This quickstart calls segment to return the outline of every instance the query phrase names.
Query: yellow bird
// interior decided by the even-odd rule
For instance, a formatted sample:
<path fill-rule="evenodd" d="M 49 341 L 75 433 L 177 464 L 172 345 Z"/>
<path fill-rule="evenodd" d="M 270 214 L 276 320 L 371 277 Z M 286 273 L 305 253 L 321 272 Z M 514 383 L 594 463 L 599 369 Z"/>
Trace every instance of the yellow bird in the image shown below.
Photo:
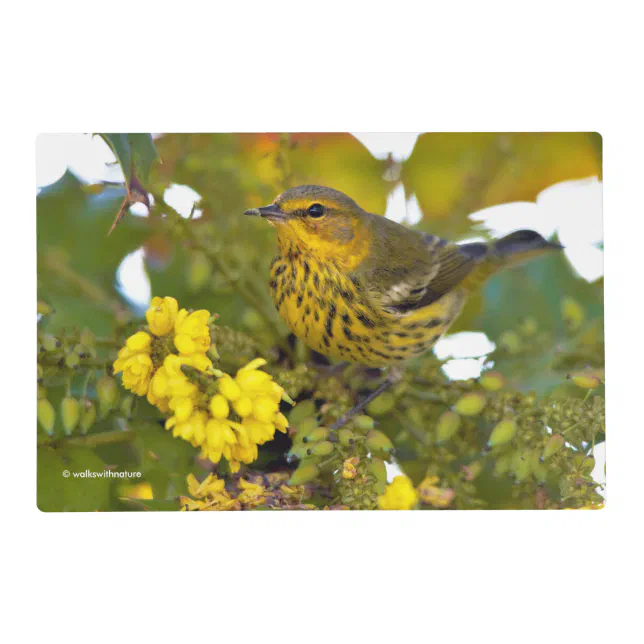
<path fill-rule="evenodd" d="M 449 328 L 461 311 L 469 294 L 496 271 L 562 247 L 546 240 L 533 230 L 519 230 L 491 243 L 480 242 L 457 244 L 407 228 L 383 217 L 366 212 L 345 194 L 324 186 L 304 185 L 282 192 L 270 206 L 247 210 L 245 214 L 263 217 L 276 228 L 279 252 L 271 264 L 270 289 L 277 310 L 294 334 L 310 347 L 322 354 L 375 367 L 399 364 L 430 349 Z"/>

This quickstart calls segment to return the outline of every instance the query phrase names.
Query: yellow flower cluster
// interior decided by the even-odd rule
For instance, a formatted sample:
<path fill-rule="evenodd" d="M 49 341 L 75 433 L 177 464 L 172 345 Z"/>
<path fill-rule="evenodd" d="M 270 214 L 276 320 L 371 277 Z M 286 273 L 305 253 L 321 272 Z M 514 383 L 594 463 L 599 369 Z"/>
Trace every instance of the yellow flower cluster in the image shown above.
<path fill-rule="evenodd" d="M 418 485 L 418 491 L 422 502 L 437 508 L 445 508 L 449 506 L 454 498 L 455 494 L 453 488 L 442 488 L 437 485 L 439 478 L 435 476 L 428 476 Z"/>
<path fill-rule="evenodd" d="M 263 505 L 268 505 L 276 509 L 315 509 L 315 506 L 302 503 L 308 491 L 302 486 L 288 486 L 284 484 L 288 477 L 288 473 L 274 473 L 263 476 L 250 474 L 248 479 L 239 478 L 226 489 L 225 481 L 210 473 L 200 484 L 192 473 L 187 478 L 188 489 L 190 497 L 180 496 L 181 509 L 185 511 L 206 510 L 224 511 L 231 510 L 248 510 Z"/>
<path fill-rule="evenodd" d="M 191 313 L 184 309 L 179 310 L 177 300 L 171 297 L 154 297 L 146 314 L 149 331 L 140 331 L 129 337 L 114 363 L 114 373 L 122 373 L 122 380 L 125 388 L 140 396 L 148 394 L 153 377 L 165 355 L 177 357 L 172 352 L 173 346 L 177 350 L 180 356 L 194 366 L 203 370 L 213 366 L 205 355 L 210 346 L 210 332 L 207 324 L 210 314 L 207 310 L 202 310 Z M 169 396 L 153 396 L 151 402 L 155 404 L 154 400 L 161 400 L 159 407 L 164 412 L 170 411 L 163 400 Z"/>
<path fill-rule="evenodd" d="M 385 492 L 377 499 L 379 508 L 385 510 L 407 510 L 415 508 L 420 500 L 437 508 L 445 508 L 449 506 L 455 497 L 454 489 L 438 487 L 439 478 L 435 476 L 427 476 L 419 485 L 416 490 L 407 476 L 398 476 L 385 488 Z"/>
<path fill-rule="evenodd" d="M 390 484 L 386 488 L 384 493 L 378 497 L 378 505 L 381 510 L 408 510 L 412 509 L 417 505 L 419 496 L 410 479 L 405 476 L 396 476 Z"/>
<path fill-rule="evenodd" d="M 125 388 L 140 396 L 144 396 L 147 392 L 154 367 L 150 353 L 152 339 L 150 335 L 144 332 L 138 332 L 128 338 L 125 346 L 119 352 L 118 357 L 113 366 L 115 373 L 123 372 L 122 381 Z"/>
<path fill-rule="evenodd" d="M 268 373 L 259 369 L 267 363 L 262 359 L 256 359 L 240 369 L 234 377 L 214 369 L 207 355 L 211 342 L 208 324 L 210 313 L 205 310 L 191 312 L 179 308 L 176 299 L 155 297 L 146 313 L 148 328 L 129 337 L 114 364 L 114 373 L 122 372 L 123 386 L 140 396 L 147 396 L 148 401 L 169 417 L 165 425 L 173 434 L 201 449 L 201 456 L 217 464 L 223 457 L 227 459 L 233 472 L 238 471 L 241 463 L 250 463 L 258 457 L 258 447 L 273 438 L 276 430 L 285 432 L 288 426 L 287 418 L 279 412 L 280 400 L 292 401 Z M 192 367 L 212 378 L 213 388 L 199 385 L 185 374 L 183 366 Z"/>
<path fill-rule="evenodd" d="M 257 447 L 272 439 L 276 430 L 286 432 L 288 425 L 287 419 L 279 410 L 279 404 L 282 399 L 290 401 L 283 389 L 265 372 L 258 368 L 267 364 L 264 359 L 255 359 L 239 370 L 234 378 L 226 374 L 221 374 L 217 379 L 218 393 L 211 398 L 208 405 L 209 417 L 204 419 L 205 440 L 201 442 L 202 456 L 216 463 L 224 456 L 229 461 L 232 472 L 238 471 L 241 463 L 250 463 L 257 458 Z"/>

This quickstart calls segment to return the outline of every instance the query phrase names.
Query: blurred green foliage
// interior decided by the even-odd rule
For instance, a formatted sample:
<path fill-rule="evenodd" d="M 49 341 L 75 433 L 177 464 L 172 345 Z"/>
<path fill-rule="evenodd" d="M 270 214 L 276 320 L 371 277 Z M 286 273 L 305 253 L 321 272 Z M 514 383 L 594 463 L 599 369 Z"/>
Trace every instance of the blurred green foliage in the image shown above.
<path fill-rule="evenodd" d="M 142 311 L 127 301 L 117 286 L 116 272 L 124 257 L 141 247 L 153 295 L 172 295 L 185 308 L 205 308 L 219 316 L 215 341 L 221 357 L 220 368 L 233 370 L 259 354 L 269 360 L 269 369 L 299 403 L 291 415 L 293 436 L 264 445 L 253 471 L 292 471 L 296 465 L 284 459 L 302 424 L 330 422 L 373 385 L 370 375 L 354 368 L 330 377 L 311 367 L 309 351 L 290 340 L 268 297 L 268 265 L 275 252 L 274 230 L 239 215 L 246 209 L 268 203 L 282 190 L 302 183 L 319 183 L 346 192 L 368 211 L 384 213 L 388 195 L 401 182 L 408 198 L 415 194 L 424 217 L 417 227 L 456 240 L 473 233 L 469 214 L 486 206 L 520 200 L 533 200 L 543 188 L 566 179 L 601 176 L 601 138 L 595 134 L 422 134 L 406 162 L 377 159 L 351 134 L 166 134 L 153 143 L 149 135 L 103 135 L 124 169 L 126 185 L 86 185 L 69 172 L 37 195 L 38 257 L 39 343 L 39 395 L 48 398 L 58 413 L 51 437 L 39 432 L 38 465 L 38 506 L 45 511 L 178 509 L 178 497 L 187 493 L 186 476 L 191 473 L 202 479 L 210 465 L 198 460 L 194 448 L 164 430 L 159 412 L 142 399 L 131 401 L 121 389 L 118 401 L 102 413 L 86 435 L 64 436 L 58 406 L 66 394 L 98 403 L 96 384 L 102 374 L 109 374 L 116 351 L 141 320 Z M 603 385 L 590 397 L 564 377 L 573 370 L 603 367 L 603 281 L 590 284 L 577 275 L 563 254 L 556 254 L 494 277 L 468 306 L 453 330 L 483 331 L 498 344 L 490 359 L 508 382 L 502 392 L 487 392 L 486 417 L 465 420 L 454 439 L 439 445 L 435 432 L 440 415 L 464 393 L 481 390 L 479 383 L 448 381 L 434 355 L 415 360 L 387 408 L 370 410 L 380 429 L 395 442 L 397 462 L 417 485 L 429 473 L 457 492 L 452 507 L 575 507 L 597 501 L 595 489 L 577 461 L 606 435 L 599 422 Z M 548 441 L 548 427 L 566 427 L 570 430 L 569 445 L 545 474 L 536 466 L 516 484 L 518 463 L 508 465 L 509 476 L 494 475 L 500 458 L 519 451 L 529 459 Z M 352 505 L 356 489 L 328 474 L 320 474 L 315 506 L 324 507 L 334 500 L 352 507 L 372 507 L 381 482 L 364 474 L 374 485 Z M 512 448 L 482 452 L 494 424 L 508 413 L 524 415 Z M 110 479 L 82 480 L 62 477 L 62 472 L 104 469 L 142 471 L 142 485 Z M 190 186 L 200 197 L 191 218 L 176 212 L 164 199 L 172 185 Z M 153 204 L 147 217 L 129 215 L 132 181 L 142 183 Z M 583 312 L 583 321 L 573 330 L 562 315 L 562 300 L 572 297 Z M 482 469 L 476 481 L 465 480 L 462 470 L 477 461 Z M 44 333 L 57 337 L 62 345 L 52 352 L 43 347 Z M 85 329 L 95 336 L 93 346 L 83 348 L 80 333 Z M 108 238 L 109 229 L 123 203 L 125 214 Z M 350 458 L 353 450 L 338 447 L 337 458 Z"/>

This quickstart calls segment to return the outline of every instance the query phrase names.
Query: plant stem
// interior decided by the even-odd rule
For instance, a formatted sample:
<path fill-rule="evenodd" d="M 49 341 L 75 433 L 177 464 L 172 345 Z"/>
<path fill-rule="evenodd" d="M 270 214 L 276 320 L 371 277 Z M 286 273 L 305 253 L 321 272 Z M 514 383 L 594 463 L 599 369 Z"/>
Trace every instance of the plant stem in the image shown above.
<path fill-rule="evenodd" d="M 135 430 L 126 430 L 124 431 L 118 430 L 116 431 L 106 432 L 85 436 L 62 438 L 44 441 L 40 444 L 52 447 L 71 446 L 95 447 L 102 445 L 129 442 L 133 441 L 136 436 Z"/>

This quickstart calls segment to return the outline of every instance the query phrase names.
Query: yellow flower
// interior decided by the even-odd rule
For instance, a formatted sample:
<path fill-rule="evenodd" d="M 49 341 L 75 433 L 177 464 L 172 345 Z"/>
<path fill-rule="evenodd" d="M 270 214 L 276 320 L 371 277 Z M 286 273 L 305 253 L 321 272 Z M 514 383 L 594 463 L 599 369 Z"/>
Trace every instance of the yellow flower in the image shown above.
<path fill-rule="evenodd" d="M 166 429 L 172 429 L 173 436 L 181 438 L 189 442 L 195 447 L 199 446 L 204 442 L 206 435 L 206 426 L 208 419 L 207 413 L 203 411 L 194 411 L 184 420 L 180 420 L 176 415 L 167 420 L 165 425 Z"/>
<path fill-rule="evenodd" d="M 119 352 L 118 357 L 113 366 L 114 373 L 123 372 L 122 378 L 124 387 L 141 397 L 147 393 L 154 368 L 150 354 L 151 343 L 152 339 L 150 335 L 144 332 L 139 332 L 127 338 L 126 345 Z"/>
<path fill-rule="evenodd" d="M 240 478 L 239 483 L 239 487 L 243 490 L 238 494 L 237 499 L 247 507 L 254 507 L 263 504 L 267 495 L 265 488 L 261 485 L 250 482 Z"/>
<path fill-rule="evenodd" d="M 215 475 L 211 473 L 200 483 L 192 473 L 187 476 L 187 481 L 189 493 L 194 497 L 201 498 L 223 492 L 225 486 L 225 481 L 219 478 Z"/>
<path fill-rule="evenodd" d="M 198 387 L 188 379 L 180 367 L 184 365 L 192 366 L 204 372 L 213 367 L 210 361 L 204 354 L 195 354 L 191 356 L 178 356 L 170 353 L 165 359 L 163 364 L 154 375 L 151 381 L 147 397 L 149 402 L 158 407 L 163 413 L 176 412 L 177 408 L 180 408 L 179 417 L 184 418 L 189 403 L 195 404 L 201 393 Z"/>
<path fill-rule="evenodd" d="M 151 332 L 158 337 L 166 335 L 171 332 L 174 326 L 178 311 L 178 305 L 177 300 L 171 297 L 154 297 L 151 302 L 150 308 L 146 312 L 146 318 Z"/>
<path fill-rule="evenodd" d="M 378 505 L 381 510 L 408 510 L 413 508 L 417 505 L 418 499 L 418 494 L 409 478 L 405 476 L 396 476 L 390 484 L 386 488 L 384 494 L 378 497 Z"/>
<path fill-rule="evenodd" d="M 188 490 L 193 498 L 181 496 L 180 499 L 181 509 L 184 511 L 205 510 L 241 510 L 241 503 L 236 499 L 232 498 L 230 494 L 225 490 L 225 481 L 212 474 L 208 475 L 200 484 L 192 473 L 187 476 Z"/>
<path fill-rule="evenodd" d="M 345 479 L 354 479 L 357 475 L 357 466 L 359 462 L 359 457 L 352 457 L 347 459 L 343 463 L 342 477 Z"/>
<path fill-rule="evenodd" d="M 282 388 L 272 380 L 271 375 L 258 369 L 267 363 L 262 359 L 255 359 L 239 370 L 234 378 L 227 374 L 222 374 L 217 380 L 219 393 L 214 395 L 208 404 L 211 417 L 206 429 L 206 439 L 202 447 L 202 456 L 217 464 L 223 456 L 228 461 L 232 472 L 239 471 L 241 463 L 248 464 L 256 460 L 258 453 L 257 447 L 274 438 L 276 430 L 286 432 L 288 425 L 287 419 L 279 410 L 279 401 L 288 398 Z M 240 419 L 241 423 L 230 418 L 231 411 Z"/>
<path fill-rule="evenodd" d="M 426 503 L 438 508 L 445 508 L 449 506 L 453 500 L 455 495 L 454 490 L 450 488 L 441 488 L 436 485 L 439 481 L 439 478 L 435 476 L 428 476 L 422 481 L 418 487 L 418 492 L 423 503 Z"/>
<path fill-rule="evenodd" d="M 174 343 L 180 354 L 186 355 L 190 355 L 194 353 L 206 353 L 210 346 L 210 331 L 207 325 L 210 314 L 207 310 L 201 310 L 190 313 L 184 308 L 178 312 L 174 326 L 175 332 Z"/>

